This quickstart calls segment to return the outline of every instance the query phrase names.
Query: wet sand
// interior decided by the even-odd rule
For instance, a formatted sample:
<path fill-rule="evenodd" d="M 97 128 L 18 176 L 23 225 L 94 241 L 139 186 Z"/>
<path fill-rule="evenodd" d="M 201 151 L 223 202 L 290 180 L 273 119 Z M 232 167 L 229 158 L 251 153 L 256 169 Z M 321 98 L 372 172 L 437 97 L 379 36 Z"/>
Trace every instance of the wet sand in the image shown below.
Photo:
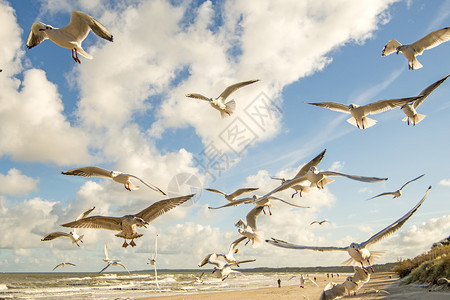
<path fill-rule="evenodd" d="M 326 274 L 321 274 L 317 276 L 318 287 L 308 282 L 305 286 L 305 288 L 301 288 L 295 280 L 289 282 L 290 285 L 283 286 L 283 281 L 281 289 L 277 287 L 221 292 L 198 294 L 186 294 L 174 296 L 144 298 L 153 300 L 157 299 L 166 300 L 204 300 L 211 299 L 218 300 L 241 299 L 259 299 L 263 300 L 280 299 L 319 299 L 323 289 L 329 281 L 333 281 L 337 283 L 345 281 L 346 275 L 342 275 L 339 277 L 327 278 Z M 395 273 L 387 272 L 383 272 L 373 274 L 370 281 L 363 286 L 358 292 L 356 296 L 347 296 L 342 299 L 400 299 L 417 300 L 427 299 L 440 300 L 450 300 L 450 292 L 432 291 L 424 286 L 412 285 L 401 285 L 398 277 Z M 276 280 L 273 284 L 276 285 Z"/>

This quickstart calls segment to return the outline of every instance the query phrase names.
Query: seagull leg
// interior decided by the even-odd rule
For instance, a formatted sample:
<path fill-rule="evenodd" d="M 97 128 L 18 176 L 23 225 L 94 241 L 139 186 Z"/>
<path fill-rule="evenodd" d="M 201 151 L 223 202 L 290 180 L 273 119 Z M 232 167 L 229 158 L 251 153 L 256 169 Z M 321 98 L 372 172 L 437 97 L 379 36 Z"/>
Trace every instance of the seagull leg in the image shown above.
<path fill-rule="evenodd" d="M 127 184 L 124 184 L 125 189 L 129 191 L 131 191 L 130 186 L 129 188 L 129 183 L 125 183 Z"/>
<path fill-rule="evenodd" d="M 269 211 L 269 215 L 272 215 L 271 210 L 269 205 L 268 209 Z"/>
<path fill-rule="evenodd" d="M 250 239 L 248 239 L 244 246 L 245 246 L 249 243 Z"/>
<path fill-rule="evenodd" d="M 263 206 L 263 210 L 262 210 L 265 215 L 266 213 L 264 208 Z"/>
<path fill-rule="evenodd" d="M 293 198 L 298 192 L 297 190 L 296 192 L 292 194 L 291 198 Z"/>
<path fill-rule="evenodd" d="M 73 50 L 72 48 L 72 57 L 74 60 L 76 62 L 80 64 L 81 64 L 81 62 L 79 58 L 78 57 L 77 51 L 75 47 Z M 74 54 L 74 50 L 75 52 L 75 57 Z"/>
<path fill-rule="evenodd" d="M 135 240 L 131 240 L 130 245 L 133 247 L 137 246 L 136 245 L 134 241 Z"/>
<path fill-rule="evenodd" d="M 122 247 L 126 248 L 128 245 L 129 244 L 125 241 L 127 240 L 125 240 L 122 246 Z"/>

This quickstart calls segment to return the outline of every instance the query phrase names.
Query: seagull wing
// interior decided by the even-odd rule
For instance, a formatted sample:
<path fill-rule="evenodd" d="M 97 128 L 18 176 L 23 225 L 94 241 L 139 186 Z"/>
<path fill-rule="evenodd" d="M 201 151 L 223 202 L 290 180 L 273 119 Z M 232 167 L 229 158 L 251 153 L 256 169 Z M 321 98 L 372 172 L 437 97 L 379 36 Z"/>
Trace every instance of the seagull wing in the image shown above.
<path fill-rule="evenodd" d="M 320 163 L 324 156 L 326 151 L 326 149 L 325 149 L 318 155 L 309 162 L 303 166 L 300 170 L 295 176 L 296 177 L 304 176 L 312 166 L 316 166 Z"/>
<path fill-rule="evenodd" d="M 422 91 L 419 95 L 420 96 L 424 96 L 414 102 L 413 106 L 415 109 L 422 104 L 425 99 L 438 87 L 450 76 L 450 74 L 447 75 L 429 86 Z"/>
<path fill-rule="evenodd" d="M 300 208 L 311 208 L 308 206 L 302 206 L 294 204 L 279 198 L 275 197 L 268 197 L 269 200 L 278 200 L 289 205 Z"/>
<path fill-rule="evenodd" d="M 368 199 L 366 200 L 370 200 L 381 196 L 389 195 L 393 195 L 396 193 L 394 192 L 386 192 L 379 194 Z"/>
<path fill-rule="evenodd" d="M 420 55 L 424 52 L 422 51 L 433 48 L 449 40 L 450 38 L 450 27 L 446 27 L 432 32 L 427 35 L 419 40 L 415 42 L 410 45 L 415 51 L 418 54 L 416 55 Z"/>
<path fill-rule="evenodd" d="M 64 263 L 61 263 L 57 265 L 53 268 L 52 272 L 53 271 L 57 268 L 61 266 L 64 266 Z"/>
<path fill-rule="evenodd" d="M 209 258 L 208 261 L 208 263 L 212 264 L 221 269 L 226 265 L 226 263 L 220 260 L 219 260 L 218 256 L 214 253 L 212 253 Z"/>
<path fill-rule="evenodd" d="M 340 103 L 330 102 L 322 102 L 318 103 L 307 103 L 309 104 L 317 106 L 322 107 L 335 111 L 347 113 L 350 113 L 350 110 L 348 106 Z"/>
<path fill-rule="evenodd" d="M 112 34 L 99 22 L 92 17 L 83 12 L 77 11 L 72 11 L 71 15 L 71 19 L 68 25 L 61 29 L 75 38 L 79 44 L 85 39 L 91 29 L 96 35 L 102 38 L 112 42 L 113 38 Z"/>
<path fill-rule="evenodd" d="M 112 263 L 108 263 L 99 273 L 101 273 L 109 267 Z"/>
<path fill-rule="evenodd" d="M 41 239 L 41 241 L 47 241 L 52 240 L 59 237 L 70 237 L 71 235 L 67 233 L 63 232 L 53 232 L 48 234 Z"/>
<path fill-rule="evenodd" d="M 395 52 L 398 46 L 402 46 L 400 45 L 402 44 L 395 40 L 390 40 L 384 47 L 382 51 L 382 56 L 386 56 Z"/>
<path fill-rule="evenodd" d="M 134 178 L 138 180 L 145 185 L 151 189 L 155 191 L 159 192 L 164 195 L 166 195 L 166 193 L 159 188 L 151 184 L 147 183 L 138 177 L 134 175 L 128 174 L 122 174 L 128 176 L 132 178 Z"/>
<path fill-rule="evenodd" d="M 260 214 L 264 207 L 262 206 L 256 206 L 248 213 L 246 217 L 247 225 L 251 227 L 254 232 L 256 232 L 257 228 L 257 226 L 256 224 L 258 215 Z"/>
<path fill-rule="evenodd" d="M 245 86 L 259 81 L 260 80 L 248 80 L 250 81 L 246 81 L 234 84 L 226 88 L 219 96 L 222 100 L 223 101 L 232 93 L 238 89 Z"/>
<path fill-rule="evenodd" d="M 235 251 L 237 246 L 238 246 L 238 244 L 242 242 L 242 241 L 246 239 L 246 237 L 244 236 L 241 237 L 232 242 L 230 245 L 228 254 L 230 255 L 234 254 Z"/>
<path fill-rule="evenodd" d="M 130 272 L 129 271 L 122 263 L 118 262 L 115 264 L 122 266 L 129 274 Z"/>
<path fill-rule="evenodd" d="M 419 179 L 425 175 L 426 174 L 423 174 L 405 183 L 399 190 L 402 190 L 405 186 L 414 181 Z"/>
<path fill-rule="evenodd" d="M 314 281 L 316 280 L 312 280 L 314 279 L 308 277 L 307 280 L 308 280 L 318 287 L 320 286 Z"/>
<path fill-rule="evenodd" d="M 352 175 L 338 172 L 330 171 L 319 172 L 322 174 L 326 177 L 333 176 L 341 176 L 346 177 L 350 179 L 365 182 L 373 182 L 386 181 L 388 178 L 367 177 L 363 176 L 356 175 Z"/>
<path fill-rule="evenodd" d="M 158 235 L 156 235 L 155 240 L 155 254 L 153 259 L 156 260 L 157 254 L 157 243 Z"/>
<path fill-rule="evenodd" d="M 325 251 L 347 251 L 347 247 L 330 247 L 310 246 L 305 246 L 292 244 L 284 241 L 273 238 L 270 240 L 266 240 L 266 242 L 275 246 L 286 248 L 304 250 Z"/>
<path fill-rule="evenodd" d="M 431 186 L 430 185 L 423 197 L 416 206 L 407 213 L 402 217 L 370 238 L 366 241 L 362 243 L 361 244 L 362 247 L 366 247 L 372 244 L 377 242 L 393 233 L 402 227 L 405 222 L 412 216 L 421 205 L 427 197 L 431 188 Z"/>
<path fill-rule="evenodd" d="M 226 193 L 225 193 L 221 191 L 216 189 L 206 188 L 205 189 L 205 190 L 216 193 L 226 196 Z"/>
<path fill-rule="evenodd" d="M 413 97 L 394 99 L 380 100 L 360 107 L 363 111 L 365 115 L 371 114 L 375 114 L 383 112 L 392 109 L 396 107 L 402 106 L 410 102 L 412 102 L 422 97 L 423 96 L 416 96 L 418 97 Z"/>
<path fill-rule="evenodd" d="M 232 263 L 226 264 L 227 267 L 231 267 L 236 265 L 238 266 L 243 263 L 247 263 L 256 261 L 256 259 L 250 259 L 252 260 L 247 260 L 239 261 Z"/>
<path fill-rule="evenodd" d="M 45 40 L 48 39 L 47 34 L 43 31 L 39 30 L 41 29 L 45 26 L 44 24 L 37 22 L 32 25 L 28 38 L 27 43 L 26 45 L 28 49 L 30 49 L 39 44 Z"/>
<path fill-rule="evenodd" d="M 75 221 L 60 225 L 64 227 L 75 228 L 83 228 L 100 229 L 104 229 L 116 231 L 122 231 L 121 226 L 122 218 L 117 217 L 101 216 L 94 216 L 85 218 Z"/>
<path fill-rule="evenodd" d="M 284 183 L 277 187 L 273 190 L 265 195 L 257 199 L 256 201 L 263 200 L 261 199 L 266 198 L 275 193 L 278 192 L 288 189 L 306 180 L 306 175 L 298 177 L 296 177 L 290 180 L 286 180 Z"/>
<path fill-rule="evenodd" d="M 75 264 L 68 262 L 64 263 L 67 265 L 76 266 Z"/>
<path fill-rule="evenodd" d="M 200 267 L 204 266 L 205 265 L 208 263 L 210 258 L 212 254 L 213 254 L 215 253 L 211 253 L 207 255 L 201 260 L 201 262 L 197 265 Z"/>
<path fill-rule="evenodd" d="M 112 178 L 111 173 L 110 171 L 105 169 L 93 166 L 90 166 L 86 167 L 78 168 L 62 172 L 63 175 L 70 175 L 88 177 L 95 177 Z"/>
<path fill-rule="evenodd" d="M 141 218 L 147 222 L 150 222 L 165 213 L 192 198 L 195 195 L 193 194 L 186 196 L 171 198 L 159 201 L 151 205 L 134 216 Z"/>
<path fill-rule="evenodd" d="M 245 193 L 247 193 L 253 191 L 258 190 L 258 188 L 242 188 L 237 190 L 228 196 L 231 196 L 229 197 L 233 199 Z"/>
<path fill-rule="evenodd" d="M 79 220 L 84 218 L 88 216 L 95 208 L 95 206 L 93 206 L 93 207 L 87 210 L 81 214 L 80 214 L 76 220 Z"/>
<path fill-rule="evenodd" d="M 206 101 L 210 101 L 210 99 L 200 94 L 194 93 L 190 94 L 187 94 L 185 95 L 186 97 L 198 99 Z"/>
<path fill-rule="evenodd" d="M 242 199 L 237 199 L 222 206 L 218 207 L 207 207 L 210 209 L 218 209 L 226 207 L 235 206 L 240 205 L 240 204 L 248 202 L 247 204 L 254 203 L 252 200 L 254 199 L 252 198 L 240 198 Z M 257 202 L 258 200 L 254 201 Z"/>

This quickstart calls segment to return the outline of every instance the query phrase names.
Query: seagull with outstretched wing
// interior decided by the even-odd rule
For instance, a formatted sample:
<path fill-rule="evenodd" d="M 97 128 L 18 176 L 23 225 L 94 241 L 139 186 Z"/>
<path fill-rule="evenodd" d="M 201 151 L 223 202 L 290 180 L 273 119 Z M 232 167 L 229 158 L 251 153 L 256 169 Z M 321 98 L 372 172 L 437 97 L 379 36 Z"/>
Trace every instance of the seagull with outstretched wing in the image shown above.
<path fill-rule="evenodd" d="M 128 273 L 130 273 L 128 269 L 119 261 L 121 260 L 114 259 L 110 259 L 108 253 L 107 246 L 105 243 L 104 248 L 105 258 L 102 260 L 108 264 L 98 273 L 102 273 L 105 270 L 110 266 L 112 265 L 115 266 L 120 266 L 125 269 Z"/>
<path fill-rule="evenodd" d="M 156 258 L 157 256 L 157 241 L 158 235 L 156 235 L 155 240 L 155 252 L 150 260 L 150 257 L 147 264 L 154 266 L 155 277 L 155 281 L 158 289 L 160 289 L 157 276 Z"/>
<path fill-rule="evenodd" d="M 393 195 L 393 198 L 397 198 L 401 196 L 402 194 L 402 190 L 405 186 L 414 181 L 419 179 L 425 175 L 426 174 L 423 174 L 407 182 L 399 189 L 393 192 L 385 192 L 375 196 L 368 199 L 366 200 L 370 200 L 381 196 L 389 195 Z"/>
<path fill-rule="evenodd" d="M 344 247 L 336 247 L 332 246 L 328 247 L 314 246 L 309 246 L 297 245 L 273 238 L 270 240 L 266 240 L 266 242 L 275 246 L 286 248 L 302 250 L 327 251 L 347 251 L 351 257 L 343 264 L 361 264 L 363 269 L 367 266 L 371 268 L 372 272 L 374 272 L 372 266 L 373 262 L 385 252 L 383 251 L 369 251 L 367 247 L 385 238 L 400 229 L 404 224 L 417 210 L 422 204 L 427 197 L 432 186 L 430 186 L 423 197 L 412 209 L 399 219 L 376 234 L 374 235 L 364 242 L 360 243 L 351 243 L 350 246 Z"/>
<path fill-rule="evenodd" d="M 187 94 L 184 96 L 191 98 L 202 100 L 209 102 L 211 106 L 215 109 L 220 111 L 222 119 L 230 116 L 234 112 L 236 105 L 235 100 L 231 100 L 225 103 L 225 101 L 230 94 L 243 87 L 254 83 L 260 81 L 259 80 L 251 80 L 238 83 L 232 85 L 227 87 L 217 98 L 213 99 L 214 98 L 209 98 L 200 94 L 193 93 Z"/>
<path fill-rule="evenodd" d="M 125 189 L 129 191 L 139 189 L 139 187 L 131 182 L 131 178 L 135 179 L 139 181 L 151 189 L 155 191 L 159 192 L 164 195 L 167 194 L 157 187 L 144 181 L 138 177 L 134 175 L 123 173 L 119 171 L 110 171 L 99 167 L 91 166 L 87 167 L 78 168 L 65 171 L 62 172 L 63 175 L 70 175 L 86 177 L 99 177 L 112 179 L 114 181 L 119 183 L 124 184 Z"/>
<path fill-rule="evenodd" d="M 205 188 L 205 190 L 223 195 L 227 201 L 232 202 L 239 196 L 245 193 L 247 193 L 253 191 L 258 190 L 258 188 L 242 188 L 238 189 L 232 193 L 230 194 L 226 194 L 226 193 L 216 189 L 209 188 Z"/>
<path fill-rule="evenodd" d="M 82 64 L 78 57 L 78 53 L 88 59 L 94 58 L 84 50 L 81 45 L 83 41 L 87 36 L 91 30 L 98 36 L 112 42 L 113 38 L 112 34 L 99 22 L 85 13 L 78 11 L 72 11 L 70 21 L 68 25 L 62 28 L 56 28 L 40 22 L 33 23 L 27 41 L 27 48 L 30 49 L 47 39 L 49 39 L 59 46 L 72 50 L 72 57 L 76 63 Z"/>
<path fill-rule="evenodd" d="M 63 262 L 65 263 L 61 263 L 55 266 L 52 271 L 53 271 L 57 268 L 59 267 L 63 267 L 67 265 L 73 266 L 77 266 L 75 264 L 68 262 Z"/>
<path fill-rule="evenodd" d="M 382 56 L 386 56 L 392 53 L 396 52 L 397 56 L 400 51 L 408 59 L 409 69 L 419 69 L 424 66 L 417 60 L 416 56 L 422 54 L 424 50 L 430 49 L 435 47 L 449 40 L 450 38 L 450 27 L 446 27 L 441 29 L 434 31 L 417 41 L 411 44 L 407 44 L 403 45 L 396 40 L 390 40 L 384 47 L 382 51 Z"/>

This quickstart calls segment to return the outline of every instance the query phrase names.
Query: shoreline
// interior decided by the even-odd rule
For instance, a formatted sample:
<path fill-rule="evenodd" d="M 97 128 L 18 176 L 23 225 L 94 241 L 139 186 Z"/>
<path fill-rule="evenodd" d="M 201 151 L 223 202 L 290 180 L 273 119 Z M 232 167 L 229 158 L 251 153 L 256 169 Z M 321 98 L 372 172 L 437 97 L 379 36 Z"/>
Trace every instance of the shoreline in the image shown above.
<path fill-rule="evenodd" d="M 284 286 L 280 288 L 276 287 L 276 280 L 274 280 L 274 287 L 229 291 L 189 294 L 184 294 L 168 296 L 158 296 L 139 298 L 142 300 L 202 300 L 213 299 L 217 300 L 236 299 L 259 299 L 263 300 L 276 299 L 318 299 L 324 288 L 328 282 L 333 281 L 337 283 L 341 283 L 345 280 L 346 276 L 327 278 L 325 274 L 321 274 L 317 276 L 317 287 L 311 283 L 307 283 L 303 289 L 298 285 L 298 279 Z M 356 296 L 347 296 L 343 298 L 360 299 L 406 299 L 411 300 L 434 299 L 439 300 L 450 299 L 450 291 L 444 291 L 432 290 L 425 286 L 421 286 L 412 284 L 408 285 L 402 285 L 397 274 L 389 272 L 372 273 L 371 280 L 367 283 L 358 291 Z"/>

